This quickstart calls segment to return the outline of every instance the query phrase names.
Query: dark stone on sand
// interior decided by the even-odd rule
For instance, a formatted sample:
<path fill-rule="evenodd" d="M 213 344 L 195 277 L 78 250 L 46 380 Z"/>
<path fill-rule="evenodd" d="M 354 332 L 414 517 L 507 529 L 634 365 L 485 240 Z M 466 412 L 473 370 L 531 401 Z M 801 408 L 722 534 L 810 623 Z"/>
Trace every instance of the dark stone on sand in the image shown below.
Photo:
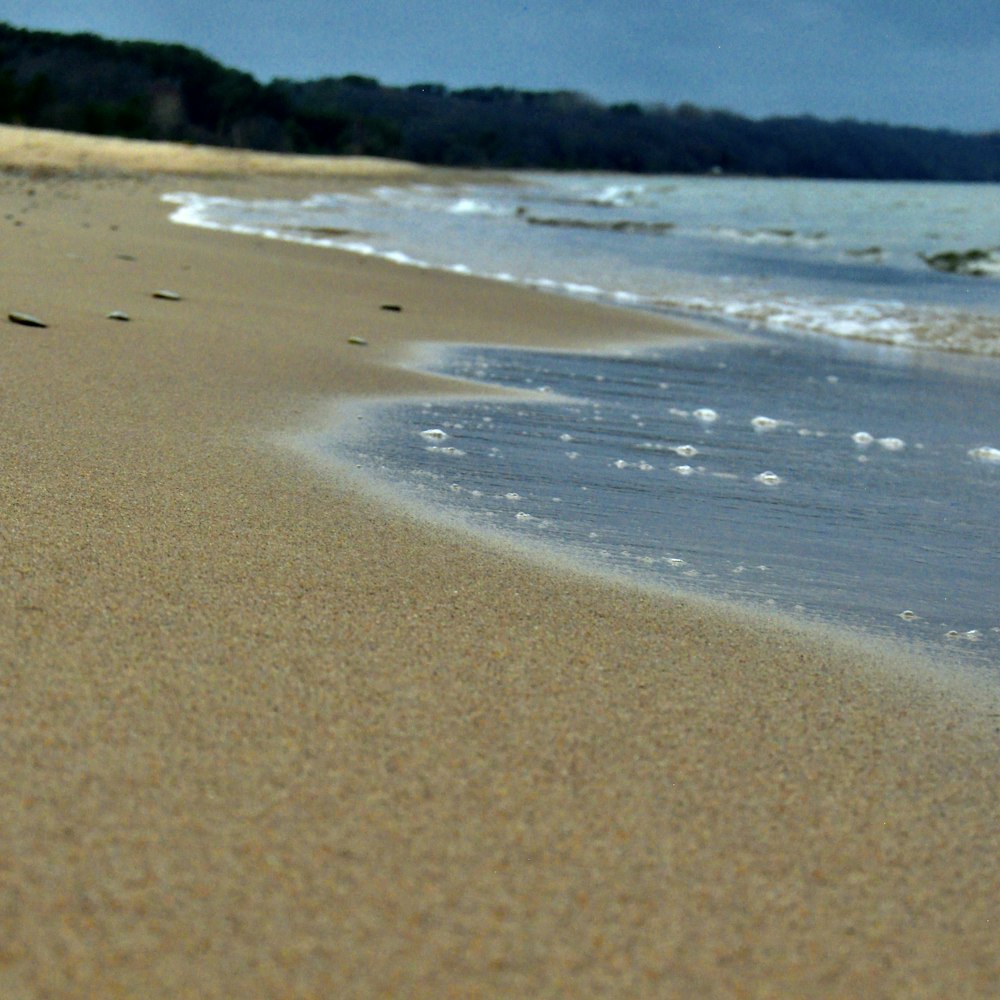
<path fill-rule="evenodd" d="M 348 338 L 348 343 L 353 345 L 360 346 L 367 346 L 367 340 L 361 337 L 357 336 L 353 336 Z"/>
<path fill-rule="evenodd" d="M 397 312 L 397 313 L 402 311 L 402 307 L 397 304 L 382 304 L 380 308 L 384 311 Z"/>
<path fill-rule="evenodd" d="M 9 321 L 16 324 L 30 327 L 43 328 L 47 328 L 48 324 L 34 316 L 29 314 L 15 311 L 8 314 Z"/>
<path fill-rule="evenodd" d="M 113 320 L 124 322 L 130 321 L 131 317 L 123 311 L 115 310 L 107 314 L 107 318 Z"/>

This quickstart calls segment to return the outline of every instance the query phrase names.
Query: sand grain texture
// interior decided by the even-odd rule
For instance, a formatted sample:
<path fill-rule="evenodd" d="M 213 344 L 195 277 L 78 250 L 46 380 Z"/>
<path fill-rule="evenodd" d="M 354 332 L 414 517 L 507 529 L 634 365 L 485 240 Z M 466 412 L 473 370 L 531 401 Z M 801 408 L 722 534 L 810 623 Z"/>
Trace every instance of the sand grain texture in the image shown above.
<path fill-rule="evenodd" d="M 308 192 L 335 177 L 291 178 L 182 178 L 149 172 L 113 141 L 92 146 L 120 170 L 86 168 L 70 136 L 55 170 L 19 160 L 0 181 L 3 309 L 45 316 L 48 329 L 0 329 L 0 510 L 0 995 L 6 998 L 695 997 L 1000 997 L 1000 852 L 997 708 L 949 681 L 905 671 L 864 652 L 526 562 L 412 520 L 271 444 L 273 434 L 312 420 L 324 400 L 362 394 L 443 390 L 441 381 L 392 367 L 407 343 L 432 339 L 554 344 L 670 334 L 665 322 L 456 276 L 438 275 L 312 248 L 172 226 L 157 195 L 171 189 Z M 180 302 L 152 299 L 158 288 L 177 290 Z"/>

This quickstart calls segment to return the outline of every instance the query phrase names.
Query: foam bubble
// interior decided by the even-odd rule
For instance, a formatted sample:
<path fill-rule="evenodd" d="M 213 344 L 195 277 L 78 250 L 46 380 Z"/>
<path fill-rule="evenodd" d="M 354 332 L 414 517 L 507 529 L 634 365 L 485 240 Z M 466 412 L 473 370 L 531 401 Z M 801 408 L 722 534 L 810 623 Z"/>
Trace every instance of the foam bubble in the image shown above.
<path fill-rule="evenodd" d="M 858 446 L 866 447 L 872 444 L 875 439 L 870 433 L 864 431 L 860 431 L 852 434 L 852 439 Z"/>
<path fill-rule="evenodd" d="M 695 471 L 691 465 L 678 465 L 672 467 L 672 471 L 683 476 L 691 476 Z"/>
<path fill-rule="evenodd" d="M 434 440 L 438 441 L 445 440 L 450 436 L 445 431 L 439 428 L 430 428 L 420 432 L 420 436 L 426 440 Z"/>
<path fill-rule="evenodd" d="M 968 455 L 975 460 L 986 463 L 993 464 L 1000 464 L 1000 449 L 988 446 L 984 446 L 969 450 Z"/>
<path fill-rule="evenodd" d="M 751 424 L 757 432 L 767 432 L 776 429 L 779 425 L 779 421 L 769 417 L 763 416 L 756 416 L 751 420 Z"/>
<path fill-rule="evenodd" d="M 756 481 L 764 485 L 773 486 L 781 484 L 783 480 L 778 475 L 771 471 L 765 471 L 754 477 Z"/>
<path fill-rule="evenodd" d="M 877 443 L 884 449 L 888 451 L 901 451 L 906 447 L 906 443 L 902 439 L 895 437 L 885 437 L 877 439 Z"/>
<path fill-rule="evenodd" d="M 715 422 L 718 418 L 718 413 L 710 408 L 705 407 L 697 409 L 693 412 L 693 416 L 700 421 L 704 423 L 710 423 Z"/>
<path fill-rule="evenodd" d="M 698 453 L 698 449 L 691 445 L 680 445 L 671 449 L 679 456 L 684 457 L 695 457 Z"/>

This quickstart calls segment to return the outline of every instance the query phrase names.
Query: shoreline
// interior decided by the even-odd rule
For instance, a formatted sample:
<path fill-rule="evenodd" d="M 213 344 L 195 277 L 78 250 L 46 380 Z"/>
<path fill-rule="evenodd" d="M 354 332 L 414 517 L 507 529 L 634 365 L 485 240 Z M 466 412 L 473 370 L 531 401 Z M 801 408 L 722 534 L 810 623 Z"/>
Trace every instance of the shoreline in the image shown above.
<path fill-rule="evenodd" d="M 44 331 L 4 324 L 0 347 L 5 422 L 2 671 L 0 983 L 12 997 L 139 995 L 147 997 L 450 995 L 990 996 L 1000 974 L 996 927 L 1000 881 L 996 710 L 943 682 L 902 677 L 878 649 L 852 651 L 688 603 L 528 564 L 517 556 L 449 536 L 262 442 L 270 434 L 306 424 L 329 399 L 440 391 L 441 381 L 394 365 L 410 343 L 599 344 L 611 329 L 641 339 L 668 336 L 673 324 L 651 316 L 320 249 L 171 225 L 157 196 L 178 183 L 172 175 L 91 176 L 0 175 L 8 265 L 3 306 L 45 319 Z M 312 180 L 198 179 L 204 189 L 305 187 Z M 152 299 L 158 288 L 177 290 L 180 302 Z"/>

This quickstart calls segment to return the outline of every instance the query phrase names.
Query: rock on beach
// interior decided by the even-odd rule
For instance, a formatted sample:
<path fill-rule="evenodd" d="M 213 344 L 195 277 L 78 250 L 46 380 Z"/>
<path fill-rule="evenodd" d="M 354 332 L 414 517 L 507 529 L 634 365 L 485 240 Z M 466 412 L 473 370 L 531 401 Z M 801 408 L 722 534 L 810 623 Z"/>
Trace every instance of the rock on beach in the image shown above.
<path fill-rule="evenodd" d="M 47 328 L 48 324 L 40 319 L 30 314 L 15 311 L 8 314 L 9 321 L 16 324 L 30 327 L 43 328 Z"/>

